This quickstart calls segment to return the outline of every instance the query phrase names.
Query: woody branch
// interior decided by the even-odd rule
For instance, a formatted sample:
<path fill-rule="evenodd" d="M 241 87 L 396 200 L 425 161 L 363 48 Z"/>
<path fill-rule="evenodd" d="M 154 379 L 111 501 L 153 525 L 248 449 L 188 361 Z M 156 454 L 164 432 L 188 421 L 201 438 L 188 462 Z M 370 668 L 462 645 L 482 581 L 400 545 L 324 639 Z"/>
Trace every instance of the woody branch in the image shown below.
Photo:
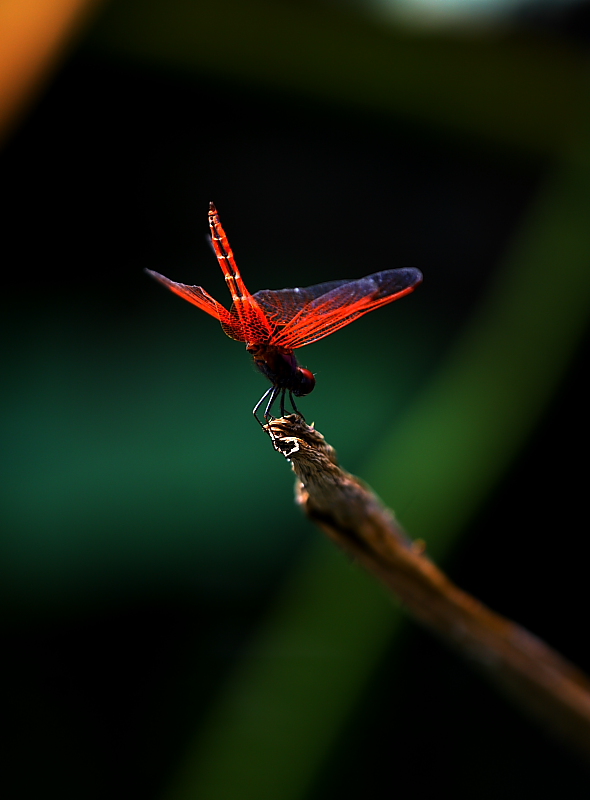
<path fill-rule="evenodd" d="M 542 641 L 514 622 L 494 612 L 455 585 L 423 552 L 423 548 L 412 542 L 398 524 L 394 516 L 365 484 L 339 467 L 334 449 L 326 443 L 322 435 L 294 414 L 272 421 L 268 427 L 275 449 L 289 460 L 297 477 L 297 498 L 305 513 L 338 545 L 377 577 L 400 598 L 413 616 L 473 661 L 520 705 L 584 754 L 590 758 L 590 681 L 585 675 Z"/>

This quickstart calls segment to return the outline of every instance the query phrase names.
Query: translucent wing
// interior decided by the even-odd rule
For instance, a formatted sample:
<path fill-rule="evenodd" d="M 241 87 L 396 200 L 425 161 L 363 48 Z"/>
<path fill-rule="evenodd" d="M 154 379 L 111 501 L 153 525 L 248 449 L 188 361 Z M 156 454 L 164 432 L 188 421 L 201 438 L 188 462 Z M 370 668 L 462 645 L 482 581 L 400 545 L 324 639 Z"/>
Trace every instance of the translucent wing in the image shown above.
<path fill-rule="evenodd" d="M 293 349 L 301 347 L 327 336 L 372 310 L 391 302 L 411 292 L 422 280 L 422 273 L 416 268 L 403 268 L 378 272 L 360 279 L 351 281 L 337 281 L 300 290 L 281 290 L 288 293 L 284 298 L 297 304 L 298 291 L 311 299 L 300 304 L 296 314 L 288 320 L 285 314 L 282 318 L 286 320 L 284 325 L 274 331 L 269 344 Z M 256 298 L 263 307 L 275 297 L 275 304 L 281 305 L 280 300 L 276 300 L 281 294 L 280 290 L 259 298 L 264 292 L 257 293 Z M 328 291 L 324 291 L 324 287 L 328 287 Z"/>
<path fill-rule="evenodd" d="M 263 290 L 256 292 L 253 296 L 264 311 L 274 330 L 278 327 L 286 325 L 306 306 L 314 300 L 338 287 L 351 282 L 347 280 L 337 280 L 318 284 L 304 288 L 287 288 L 279 290 Z"/>
<path fill-rule="evenodd" d="M 172 291 L 220 321 L 224 332 L 233 339 L 251 344 L 260 344 L 295 349 L 327 336 L 366 313 L 407 294 L 423 279 L 418 269 L 410 268 L 382 271 L 357 280 L 340 280 L 322 283 L 310 287 L 276 290 L 264 290 L 252 295 L 245 286 L 215 206 L 210 203 L 209 220 L 213 246 L 234 303 L 229 311 L 199 286 L 191 286 L 175 282 L 151 270 L 146 271 Z"/>
<path fill-rule="evenodd" d="M 213 298 L 201 286 L 192 286 L 175 282 L 152 270 L 146 270 L 149 274 L 173 292 L 196 306 L 220 321 L 224 331 L 229 337 L 238 341 L 245 341 L 240 321 L 235 314 L 230 312 Z"/>

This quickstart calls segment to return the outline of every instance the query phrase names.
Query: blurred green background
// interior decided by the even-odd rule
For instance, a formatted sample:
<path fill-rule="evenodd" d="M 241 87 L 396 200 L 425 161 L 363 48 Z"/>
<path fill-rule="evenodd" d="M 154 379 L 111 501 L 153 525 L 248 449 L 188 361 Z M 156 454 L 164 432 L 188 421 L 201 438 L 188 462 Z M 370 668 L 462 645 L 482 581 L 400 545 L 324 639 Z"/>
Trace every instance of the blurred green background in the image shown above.
<path fill-rule="evenodd" d="M 585 377 L 590 299 L 590 168 L 587 52 L 590 12 L 582 3 L 481 3 L 432 7 L 425 3 L 302 1 L 111 0 L 96 13 L 0 153 L 4 257 L 1 464 L 1 615 L 6 666 L 3 698 L 9 798 L 341 798 L 444 791 L 459 797 L 588 797 L 590 782 L 583 766 L 448 650 L 406 621 L 402 608 L 326 542 L 293 505 L 293 476 L 250 416 L 265 386 L 240 345 L 225 338 L 215 321 L 146 278 L 144 266 L 227 299 L 223 278 L 208 244 L 207 207 L 214 199 L 250 290 L 310 284 L 398 266 L 419 266 L 426 277 L 418 292 L 301 351 L 299 360 L 316 374 L 317 389 L 300 407 L 337 449 L 345 467 L 367 479 L 459 584 L 548 641 L 587 671 L 585 529 L 587 423 Z"/>

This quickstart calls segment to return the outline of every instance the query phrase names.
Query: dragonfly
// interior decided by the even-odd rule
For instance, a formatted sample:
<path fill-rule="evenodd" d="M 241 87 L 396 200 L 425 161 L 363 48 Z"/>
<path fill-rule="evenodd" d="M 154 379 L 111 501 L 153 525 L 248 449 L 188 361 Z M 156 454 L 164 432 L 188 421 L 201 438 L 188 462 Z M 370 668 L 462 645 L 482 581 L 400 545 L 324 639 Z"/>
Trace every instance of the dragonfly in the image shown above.
<path fill-rule="evenodd" d="M 216 208 L 211 202 L 208 215 L 212 244 L 232 298 L 232 305 L 229 310 L 201 287 L 175 282 L 152 270 L 145 271 L 173 292 L 218 320 L 224 332 L 232 339 L 244 343 L 258 370 L 270 381 L 271 385 L 252 410 L 256 420 L 264 427 L 257 413 L 265 401 L 264 420 L 269 424 L 275 402 L 279 397 L 281 417 L 286 415 L 285 405 L 287 392 L 294 413 L 303 418 L 293 399 L 309 395 L 315 387 L 315 377 L 311 371 L 299 365 L 294 351 L 330 335 L 368 312 L 394 301 L 412 292 L 422 281 L 422 272 L 412 267 L 384 270 L 356 280 L 335 280 L 303 288 L 287 288 L 276 290 L 262 290 L 251 295 L 243 280 Z"/>

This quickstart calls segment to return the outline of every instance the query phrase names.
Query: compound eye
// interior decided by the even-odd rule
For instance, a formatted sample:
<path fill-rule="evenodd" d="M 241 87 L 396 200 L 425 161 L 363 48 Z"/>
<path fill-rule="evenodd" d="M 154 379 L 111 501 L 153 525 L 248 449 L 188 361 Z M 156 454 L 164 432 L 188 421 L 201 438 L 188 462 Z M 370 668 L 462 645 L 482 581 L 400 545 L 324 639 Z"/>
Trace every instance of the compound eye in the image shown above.
<path fill-rule="evenodd" d="M 310 393 L 314 389 L 316 381 L 312 372 L 307 369 L 300 367 L 298 368 L 299 376 L 299 383 L 297 388 L 293 393 L 298 397 L 304 396 Z"/>

